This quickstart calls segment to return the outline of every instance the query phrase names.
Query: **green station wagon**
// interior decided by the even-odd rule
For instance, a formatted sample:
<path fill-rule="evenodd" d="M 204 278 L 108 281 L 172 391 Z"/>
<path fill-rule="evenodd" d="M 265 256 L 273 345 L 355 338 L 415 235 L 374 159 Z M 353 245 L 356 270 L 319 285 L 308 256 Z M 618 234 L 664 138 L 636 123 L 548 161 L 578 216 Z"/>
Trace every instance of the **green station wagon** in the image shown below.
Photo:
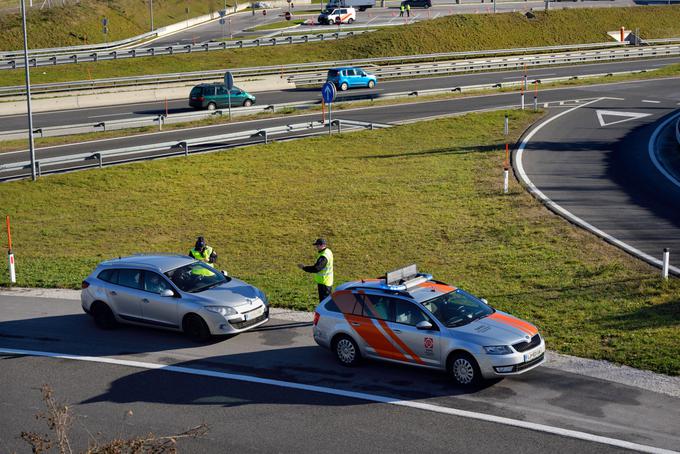
<path fill-rule="evenodd" d="M 212 84 L 201 84 L 193 87 L 190 93 L 189 104 L 192 108 L 214 110 L 220 108 L 228 108 L 230 101 L 232 107 L 242 106 L 248 107 L 255 103 L 256 97 L 241 89 L 235 86 L 231 90 L 230 97 L 224 83 L 214 83 Z"/>

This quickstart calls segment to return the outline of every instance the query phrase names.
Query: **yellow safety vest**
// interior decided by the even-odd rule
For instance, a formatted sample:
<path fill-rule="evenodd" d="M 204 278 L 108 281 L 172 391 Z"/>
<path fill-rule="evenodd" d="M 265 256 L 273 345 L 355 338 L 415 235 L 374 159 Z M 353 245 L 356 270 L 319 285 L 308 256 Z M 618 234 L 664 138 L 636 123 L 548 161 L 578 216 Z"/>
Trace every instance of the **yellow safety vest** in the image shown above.
<path fill-rule="evenodd" d="M 328 248 L 327 248 L 317 254 L 317 260 L 322 256 L 326 258 L 327 260 L 326 266 L 321 270 L 315 274 L 315 283 L 331 287 L 333 284 L 333 255 L 332 251 Z"/>
<path fill-rule="evenodd" d="M 204 253 L 202 253 L 194 248 L 191 249 L 190 254 L 192 257 L 198 260 L 202 260 L 202 261 L 207 263 L 209 262 L 209 258 L 213 251 L 213 248 L 209 246 L 206 246 L 203 252 Z"/>

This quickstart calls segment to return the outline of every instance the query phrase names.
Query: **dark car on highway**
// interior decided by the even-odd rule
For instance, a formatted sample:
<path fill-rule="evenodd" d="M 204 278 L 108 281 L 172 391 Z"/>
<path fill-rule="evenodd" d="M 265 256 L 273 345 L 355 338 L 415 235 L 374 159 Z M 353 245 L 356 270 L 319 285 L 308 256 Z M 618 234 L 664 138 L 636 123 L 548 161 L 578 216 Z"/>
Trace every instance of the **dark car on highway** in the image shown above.
<path fill-rule="evenodd" d="M 433 5 L 432 4 L 431 0 L 403 0 L 401 4 L 405 6 L 410 5 L 410 7 L 421 7 L 426 9 L 431 7 Z"/>
<path fill-rule="evenodd" d="M 189 104 L 192 108 L 214 110 L 220 108 L 228 108 L 230 102 L 232 107 L 242 106 L 248 107 L 255 103 L 256 97 L 241 89 L 234 86 L 229 94 L 224 83 L 213 83 L 211 84 L 201 84 L 193 87 L 190 93 Z"/>

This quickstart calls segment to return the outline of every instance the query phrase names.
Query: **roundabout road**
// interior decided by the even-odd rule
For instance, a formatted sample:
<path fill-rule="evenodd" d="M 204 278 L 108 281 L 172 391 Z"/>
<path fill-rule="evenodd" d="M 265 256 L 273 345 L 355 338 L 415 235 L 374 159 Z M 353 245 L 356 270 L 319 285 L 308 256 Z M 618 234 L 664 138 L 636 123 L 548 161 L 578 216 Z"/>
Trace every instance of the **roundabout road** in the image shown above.
<path fill-rule="evenodd" d="M 566 111 L 560 112 L 537 125 L 526 136 L 516 156 L 516 171 L 534 186 L 537 196 L 546 198 L 569 213 L 598 230 L 611 242 L 621 241 L 637 250 L 636 255 L 645 255 L 647 261 L 660 260 L 664 248 L 671 249 L 671 265 L 675 264 L 675 271 L 679 273 L 677 255 L 680 251 L 680 185 L 668 177 L 652 156 L 665 139 L 674 122 L 670 122 L 658 136 L 654 134 L 665 119 L 677 117 L 675 113 L 680 107 L 680 89 L 676 80 L 603 86 L 600 91 L 602 98 Z"/>
<path fill-rule="evenodd" d="M 60 399 L 70 402 L 82 421 L 75 425 L 74 436 L 84 441 L 88 430 L 113 434 L 176 433 L 206 421 L 212 430 L 205 439 L 187 442 L 187 450 L 280 451 L 366 452 L 428 449 L 438 452 L 507 452 L 508 445 L 521 452 L 621 452 L 623 444 L 652 453 L 680 447 L 677 422 L 680 418 L 680 399 L 642 389 L 565 372 L 546 365 L 521 377 L 492 382 L 470 391 L 455 386 L 443 373 L 371 362 L 350 370 L 336 364 L 329 352 L 313 344 L 309 316 L 281 314 L 259 329 L 205 345 L 190 343 L 180 334 L 128 327 L 103 332 L 81 311 L 79 300 L 0 295 L 0 359 L 5 366 L 0 373 L 0 385 L 3 390 L 0 417 L 0 444 L 10 451 L 19 448 L 18 432 L 39 427 L 31 418 L 40 408 L 38 388 L 44 383 L 52 384 Z M 89 362 L 12 353 L 8 350 L 27 350 L 89 356 Z M 618 444 L 596 442 L 598 436 L 616 440 Z M 134 416 L 123 417 L 131 409 Z"/>

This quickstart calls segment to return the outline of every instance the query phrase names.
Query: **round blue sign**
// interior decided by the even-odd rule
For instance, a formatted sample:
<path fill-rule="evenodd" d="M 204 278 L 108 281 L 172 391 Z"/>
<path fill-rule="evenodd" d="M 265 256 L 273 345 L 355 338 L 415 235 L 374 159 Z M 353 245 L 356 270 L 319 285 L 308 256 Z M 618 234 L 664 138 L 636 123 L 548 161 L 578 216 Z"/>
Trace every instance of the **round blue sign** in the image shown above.
<path fill-rule="evenodd" d="M 329 104 L 333 102 L 336 96 L 336 89 L 334 84 L 330 82 L 326 82 L 323 86 L 321 91 L 322 97 L 325 103 Z"/>

